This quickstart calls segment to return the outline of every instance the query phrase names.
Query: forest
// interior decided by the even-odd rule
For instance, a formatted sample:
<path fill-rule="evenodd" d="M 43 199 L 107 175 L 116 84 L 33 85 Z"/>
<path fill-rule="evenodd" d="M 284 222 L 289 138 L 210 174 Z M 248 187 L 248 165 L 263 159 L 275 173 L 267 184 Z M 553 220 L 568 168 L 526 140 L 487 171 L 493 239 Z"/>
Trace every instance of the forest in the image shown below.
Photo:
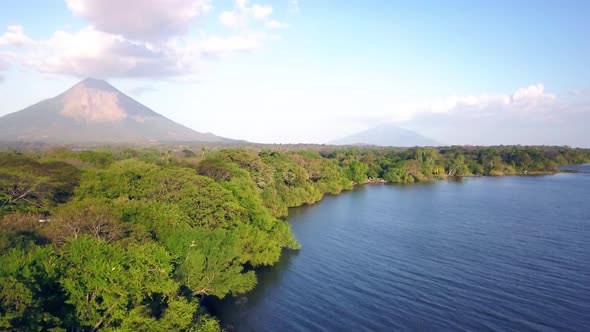
<path fill-rule="evenodd" d="M 246 293 L 256 287 L 256 268 L 277 263 L 283 250 L 297 250 L 299 246 L 286 220 L 288 208 L 315 203 L 325 195 L 353 189 L 355 185 L 378 181 L 403 185 L 455 177 L 477 176 L 529 175 L 556 172 L 558 165 L 590 163 L 590 150 L 564 147 L 526 147 L 520 146 L 413 148 L 409 149 L 317 146 L 312 148 L 264 147 L 221 147 L 195 148 L 185 147 L 133 148 L 118 147 L 77 150 L 55 147 L 37 151 L 0 151 L 0 330 L 25 331 L 220 331 L 219 322 L 200 304 L 206 296 L 222 297 Z"/>

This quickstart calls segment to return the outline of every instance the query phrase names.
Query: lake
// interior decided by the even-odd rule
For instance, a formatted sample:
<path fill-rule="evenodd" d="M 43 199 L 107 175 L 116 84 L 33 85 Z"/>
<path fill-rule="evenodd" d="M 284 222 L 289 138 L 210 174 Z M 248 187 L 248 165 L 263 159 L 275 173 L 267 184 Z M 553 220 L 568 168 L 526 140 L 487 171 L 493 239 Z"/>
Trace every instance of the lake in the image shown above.
<path fill-rule="evenodd" d="M 278 265 L 260 270 L 258 288 L 244 296 L 228 298 L 212 306 L 213 310 L 230 331 L 505 331 L 590 331 L 590 174 L 556 174 L 545 176 L 464 178 L 456 181 L 442 181 L 429 184 L 404 186 L 386 185 L 368 185 L 351 192 L 328 197 L 318 204 L 290 210 L 289 222 L 302 247 L 299 251 L 286 251 Z"/>

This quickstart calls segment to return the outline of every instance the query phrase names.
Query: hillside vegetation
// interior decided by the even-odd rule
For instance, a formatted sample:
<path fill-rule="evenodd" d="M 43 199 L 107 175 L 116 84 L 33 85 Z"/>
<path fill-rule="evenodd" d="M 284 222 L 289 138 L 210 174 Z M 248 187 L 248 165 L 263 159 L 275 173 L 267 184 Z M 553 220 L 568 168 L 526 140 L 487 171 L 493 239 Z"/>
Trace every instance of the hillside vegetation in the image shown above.
<path fill-rule="evenodd" d="M 256 285 L 256 267 L 271 265 L 279 261 L 282 249 L 295 249 L 299 246 L 284 218 L 289 208 L 319 201 L 325 195 L 353 189 L 353 185 L 377 179 L 393 183 L 412 183 L 454 176 L 527 174 L 555 171 L 557 165 L 590 162 L 590 150 L 555 147 L 451 147 L 445 148 L 384 149 L 350 148 L 285 151 L 245 148 L 241 149 L 205 150 L 108 149 L 76 152 L 64 149 L 25 153 L 8 152 L 0 153 L 0 324 L 0 330 L 28 331 L 105 330 L 134 331 L 218 331 L 220 325 L 199 304 L 204 296 L 222 297 L 246 293 Z"/>

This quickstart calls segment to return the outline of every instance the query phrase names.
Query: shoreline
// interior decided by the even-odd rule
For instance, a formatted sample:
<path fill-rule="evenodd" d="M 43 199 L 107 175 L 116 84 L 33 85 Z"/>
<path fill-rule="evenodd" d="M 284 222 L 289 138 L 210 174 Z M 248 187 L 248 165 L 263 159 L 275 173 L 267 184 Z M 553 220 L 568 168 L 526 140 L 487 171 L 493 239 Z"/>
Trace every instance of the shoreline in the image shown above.
<path fill-rule="evenodd" d="M 553 171 L 538 171 L 516 174 L 490 175 L 481 175 L 448 176 L 410 183 L 391 183 L 382 178 L 373 179 L 369 178 L 366 182 L 353 184 L 353 188 L 343 190 L 338 193 L 327 193 L 323 194 L 322 198 L 317 201 L 310 203 L 305 203 L 297 206 L 289 207 L 287 215 L 277 218 L 289 223 L 290 210 L 314 205 L 323 201 L 326 196 L 338 196 L 347 192 L 352 192 L 366 185 L 396 185 L 400 186 L 425 184 L 429 184 L 440 181 L 456 179 L 457 180 L 465 178 L 480 178 L 487 177 L 494 178 L 516 176 L 520 177 L 552 175 L 562 173 L 585 173 L 578 170 L 557 170 Z M 230 295 L 224 298 L 208 297 L 204 300 L 203 304 L 212 315 L 219 319 L 219 304 L 225 301 L 248 301 L 248 294 L 260 286 L 256 285 L 252 290 L 246 293 L 234 296 Z M 286 252 L 297 252 L 301 250 L 300 248 L 295 249 L 291 248 L 282 248 L 280 257 L 283 258 Z M 272 265 L 262 267 L 262 269 L 273 269 L 278 262 Z"/>
<path fill-rule="evenodd" d="M 396 283 L 386 284 L 392 274 L 388 269 L 397 270 L 395 262 L 408 256 L 406 249 L 417 243 L 443 249 L 439 253 L 429 250 L 416 252 L 419 268 L 410 267 L 414 273 L 423 273 L 429 278 L 436 277 L 438 270 L 429 264 L 433 254 L 447 264 L 456 262 L 454 254 L 464 258 L 454 271 L 459 271 L 465 262 L 472 262 L 470 254 L 474 251 L 454 251 L 452 243 L 456 239 L 464 239 L 464 234 L 469 234 L 468 248 L 479 248 L 487 243 L 494 244 L 501 240 L 511 245 L 510 235 L 521 236 L 534 240 L 536 235 L 529 232 L 536 224 L 538 218 L 530 218 L 518 224 L 522 205 L 529 211 L 545 210 L 538 216 L 545 216 L 547 221 L 553 220 L 549 212 L 569 199 L 566 194 L 569 189 L 564 183 L 579 181 L 580 175 L 524 178 L 484 179 L 427 187 L 421 190 L 391 187 L 370 187 L 357 192 L 351 196 L 345 195 L 340 199 L 327 199 L 327 205 L 292 212 L 290 220 L 296 233 L 300 236 L 306 251 L 299 253 L 283 252 L 281 262 L 272 267 L 273 271 L 265 270 L 254 292 L 227 299 L 217 309 L 224 328 L 234 325 L 235 331 L 248 330 L 252 328 L 263 329 L 281 324 L 297 326 L 298 318 L 287 313 L 292 312 L 306 312 L 323 306 L 322 301 L 315 303 L 308 302 L 304 299 L 314 294 L 329 301 L 349 284 L 359 279 L 367 281 L 363 290 L 369 290 L 366 301 L 341 306 L 336 300 L 328 310 L 353 314 L 357 305 L 368 313 L 377 300 L 370 294 L 377 294 L 385 287 L 387 292 L 398 292 Z M 339 275 L 351 267 L 361 265 L 371 248 L 384 248 L 383 253 L 397 252 L 386 264 L 376 267 L 371 260 L 364 267 L 373 268 L 382 272 L 376 282 L 373 275 L 361 279 L 358 274 L 348 279 L 338 279 L 331 288 L 323 292 L 321 286 L 332 276 Z M 371 230 L 365 233 L 381 238 L 383 242 L 373 242 L 371 238 L 350 250 L 355 253 L 354 258 L 343 260 L 340 248 L 332 246 L 343 238 L 356 238 L 358 229 Z M 401 209 L 394 206 L 415 201 L 414 207 L 419 207 L 424 200 L 437 195 L 446 195 L 445 200 L 437 200 L 433 207 L 424 212 L 419 209 Z M 411 293 L 413 284 L 408 282 L 407 289 L 399 290 L 400 294 L 411 294 L 416 307 L 422 306 L 420 294 Z M 496 257 L 507 248 L 518 251 L 519 247 L 493 246 L 494 252 L 486 252 L 484 257 Z M 313 291 L 301 291 L 302 302 L 291 304 L 285 294 L 296 294 L 301 289 Z M 367 202 L 357 209 L 364 212 L 356 214 L 348 220 L 348 213 L 341 213 L 361 202 Z M 534 257 L 543 253 L 545 242 L 539 242 L 539 246 L 525 253 Z M 443 206 L 445 219 L 431 223 L 415 222 L 435 218 Z M 555 194 L 562 200 L 556 202 L 553 196 L 544 195 L 545 189 L 554 193 L 554 189 L 563 189 L 562 193 Z M 526 260 L 520 260 L 512 266 L 519 271 L 526 266 Z M 281 316 L 273 317 L 273 308 L 287 308 Z M 310 324 L 320 324 L 323 316 L 310 316 Z M 474 197 L 478 198 L 473 209 L 462 210 Z M 476 296 L 467 298 L 466 303 L 480 295 L 477 288 L 466 288 Z M 540 203 L 528 197 L 527 192 L 546 199 Z M 400 313 L 401 317 L 419 315 L 420 311 L 411 311 Z M 468 273 L 456 275 L 457 280 L 471 280 Z M 494 203 L 494 215 L 490 217 L 486 208 Z M 445 293 L 438 302 L 448 299 L 450 304 L 454 300 Z M 413 274 L 400 274 L 400 280 L 411 278 Z M 506 200 L 514 192 L 518 201 Z M 557 229 L 563 229 L 559 221 L 552 221 Z M 487 268 L 484 259 L 475 262 Z M 489 287 L 503 288 L 504 284 L 494 284 Z M 432 291 L 435 295 L 438 284 L 433 283 Z M 505 234 L 486 231 L 501 229 Z M 302 275 L 308 275 L 310 280 L 300 280 Z M 466 283 L 456 282 L 457 290 Z M 430 225 L 438 227 L 436 232 L 432 232 Z M 450 233 L 457 230 L 456 225 L 464 232 Z M 583 192 L 587 192 L 587 186 L 580 186 Z M 375 255 L 377 261 L 386 255 Z M 387 296 L 378 300 L 387 303 Z M 510 210 L 501 209 L 509 203 Z M 522 225 L 517 228 L 505 227 L 515 225 Z M 446 315 L 447 311 L 444 307 L 441 314 Z M 385 212 L 380 208 L 390 206 Z M 518 310 L 518 304 L 510 304 Z M 555 233 L 547 232 L 549 238 Z M 421 195 L 415 197 L 410 192 Z M 362 225 L 358 220 L 366 220 Z M 409 221 L 414 221 L 414 226 L 410 225 Z M 444 257 L 452 257 L 447 262 Z M 347 232 L 339 233 L 342 228 Z M 488 270 L 493 273 L 493 266 Z M 389 308 L 381 315 L 386 315 Z M 547 308 L 551 310 L 549 302 Z"/>
<path fill-rule="evenodd" d="M 344 189 L 338 193 L 324 193 L 321 199 L 314 202 L 307 202 L 297 206 L 288 207 L 288 209 L 292 209 L 301 207 L 314 205 L 322 201 L 327 196 L 337 196 L 344 192 L 349 192 L 366 185 L 403 185 L 401 186 L 412 185 L 427 184 L 451 179 L 474 178 L 480 178 L 487 177 L 494 178 L 516 176 L 520 176 L 524 177 L 531 176 L 537 176 L 552 175 L 562 173 L 579 173 L 583 174 L 589 172 L 585 172 L 578 170 L 557 170 L 553 171 L 533 171 L 525 173 L 511 174 L 486 175 L 482 174 L 476 174 L 457 176 L 447 176 L 408 183 L 401 183 L 389 182 L 382 178 L 369 179 L 365 182 L 361 183 L 353 183 L 353 187 L 350 189 Z M 289 218 L 289 214 L 277 218 L 285 221 Z M 578 166 L 588 165 L 590 164 L 582 164 Z M 292 250 L 298 250 L 297 248 Z"/>
<path fill-rule="evenodd" d="M 448 176 L 409 183 L 399 183 L 387 182 L 384 178 L 369 179 L 363 183 L 353 183 L 353 187 L 350 189 L 344 189 L 337 193 L 324 193 L 320 199 L 314 202 L 307 202 L 297 206 L 288 207 L 288 210 L 308 206 L 312 206 L 322 201 L 327 196 L 337 196 L 345 192 L 351 192 L 366 185 L 396 185 L 400 186 L 413 185 L 422 185 L 429 184 L 440 181 L 459 180 L 465 178 L 480 178 L 487 177 L 494 178 L 515 176 L 522 177 L 528 177 L 552 175 L 563 173 L 566 174 L 586 174 L 590 173 L 579 170 L 566 169 L 562 170 L 557 169 L 553 171 L 533 171 L 525 173 L 494 175 L 475 174 L 459 176 Z M 289 214 L 288 212 L 286 216 L 276 217 L 279 219 L 288 222 Z M 566 165 L 569 166 L 588 166 L 589 164 L 580 164 L 578 165 Z M 296 251 L 301 249 L 282 248 L 285 250 L 291 250 Z"/>

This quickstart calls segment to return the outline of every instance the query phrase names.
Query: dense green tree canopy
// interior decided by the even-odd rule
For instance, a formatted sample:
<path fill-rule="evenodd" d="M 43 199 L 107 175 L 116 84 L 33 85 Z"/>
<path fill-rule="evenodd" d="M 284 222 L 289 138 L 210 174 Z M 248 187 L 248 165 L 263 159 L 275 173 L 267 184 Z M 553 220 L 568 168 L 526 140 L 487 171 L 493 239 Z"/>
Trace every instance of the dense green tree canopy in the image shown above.
<path fill-rule="evenodd" d="M 256 148 L 225 149 L 155 148 L 137 150 L 122 148 L 76 151 L 60 148 L 26 153 L 0 152 L 0 314 L 0 331 L 90 331 L 102 329 L 124 331 L 219 331 L 219 325 L 200 304 L 202 297 L 236 295 L 250 291 L 256 284 L 256 267 L 277 263 L 283 249 L 295 249 L 299 247 L 285 219 L 288 208 L 317 202 L 326 194 L 336 194 L 372 179 L 404 184 L 456 176 L 530 174 L 555 171 L 557 165 L 590 162 L 590 151 L 560 147 L 458 147 L 401 149 L 369 148 L 260 149 Z"/>

